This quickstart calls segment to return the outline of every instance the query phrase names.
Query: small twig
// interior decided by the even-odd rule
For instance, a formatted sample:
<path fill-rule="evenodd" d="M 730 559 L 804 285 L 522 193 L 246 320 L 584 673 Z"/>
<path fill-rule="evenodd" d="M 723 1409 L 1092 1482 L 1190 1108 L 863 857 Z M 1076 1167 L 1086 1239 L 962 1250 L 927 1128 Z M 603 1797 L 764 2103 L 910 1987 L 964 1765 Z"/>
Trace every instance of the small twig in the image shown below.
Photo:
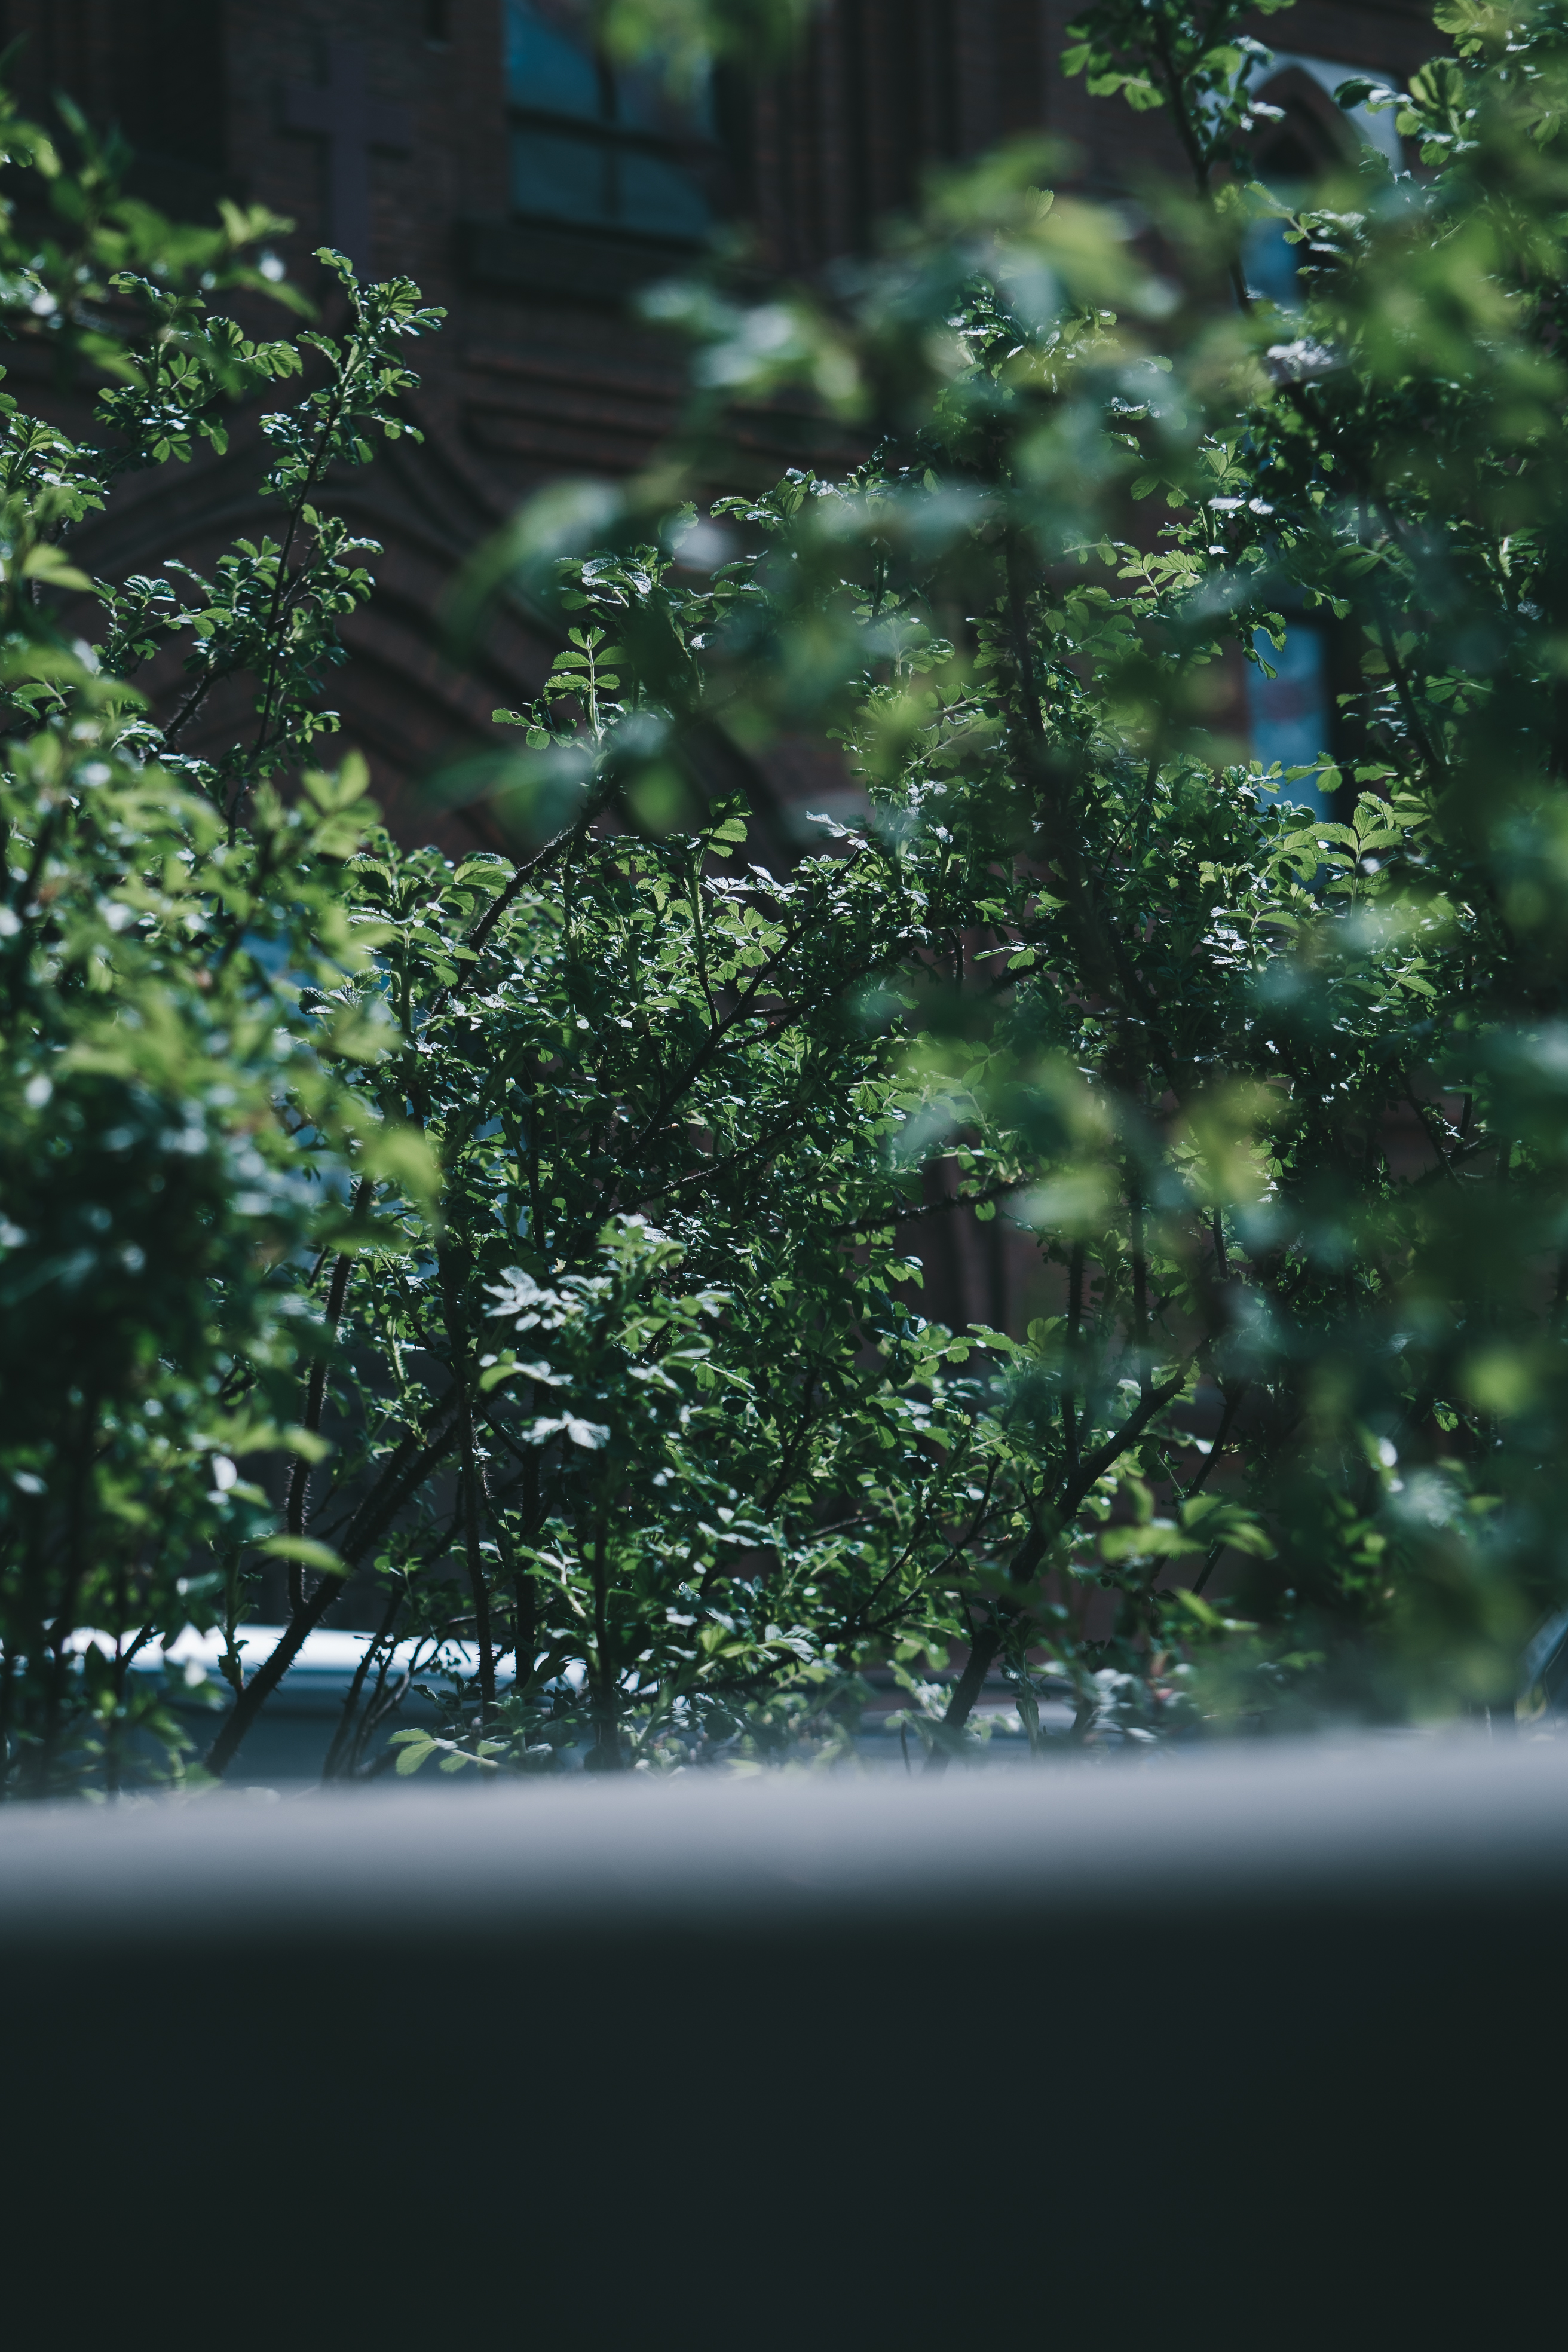
<path fill-rule="evenodd" d="M 464 1401 L 463 1438 L 466 1459 L 463 1475 L 466 1553 L 470 1590 L 473 1601 L 479 1662 L 481 1722 L 487 1722 L 495 1704 L 495 1670 L 491 1645 L 489 1601 L 479 1538 L 479 1485 L 471 1407 Z"/>
<path fill-rule="evenodd" d="M 286 1526 L 289 1536 L 298 1538 L 304 1534 L 312 1464 L 304 1454 L 296 1457 L 287 1503 Z M 343 1311 L 352 1260 L 347 1251 L 339 1255 L 333 1269 L 326 1312 L 326 1349 L 335 1345 Z M 324 1408 L 327 1366 L 325 1349 L 310 1373 L 301 1428 L 312 1435 L 318 1433 Z M 289 1603 L 291 1615 L 304 1604 L 303 1565 L 299 1559 L 289 1561 Z M 366 1177 L 357 1185 L 350 1213 L 358 1216 L 374 1193 L 374 1181 Z"/>
<path fill-rule="evenodd" d="M 362 1691 L 371 1664 L 387 1640 L 405 1596 L 405 1591 L 399 1589 L 393 1596 L 377 1633 L 367 1645 L 353 1677 L 334 1734 L 322 1767 L 322 1781 L 336 1778 L 339 1757 L 353 1726 Z"/>
<path fill-rule="evenodd" d="M 1209 1452 L 1183 1498 L 1189 1502 L 1199 1494 L 1226 1446 L 1237 1412 L 1250 1384 L 1245 1378 L 1226 1398 L 1226 1409 Z"/>
<path fill-rule="evenodd" d="M 947 1196 L 938 1202 L 915 1207 L 900 1207 L 881 1214 L 847 1221 L 828 1229 L 834 1236 L 852 1233 L 869 1233 L 965 1208 L 973 1208 L 1010 1195 L 1025 1188 L 1029 1180 L 1022 1178 L 998 1182 L 974 1192 Z"/>

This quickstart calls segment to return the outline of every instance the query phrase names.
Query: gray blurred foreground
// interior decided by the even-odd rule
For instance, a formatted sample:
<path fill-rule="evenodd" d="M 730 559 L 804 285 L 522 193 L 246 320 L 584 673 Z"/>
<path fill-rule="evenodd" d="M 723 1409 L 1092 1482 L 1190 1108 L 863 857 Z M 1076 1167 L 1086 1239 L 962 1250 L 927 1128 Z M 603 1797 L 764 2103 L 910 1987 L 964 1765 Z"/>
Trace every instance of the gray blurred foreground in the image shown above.
<path fill-rule="evenodd" d="M 0 2044 L 8 2310 L 68 2341 L 129 2338 L 161 2308 L 210 2336 L 356 2347 L 386 2338 L 680 2347 L 912 2345 L 1488 2343 L 1555 2333 L 1554 2244 L 1564 2184 L 1555 2049 L 1568 1983 L 1568 1752 L 1499 1745 L 1215 1752 L 1161 1766 L 903 1780 L 582 1782 L 12 1812 L 0 1820 Z"/>

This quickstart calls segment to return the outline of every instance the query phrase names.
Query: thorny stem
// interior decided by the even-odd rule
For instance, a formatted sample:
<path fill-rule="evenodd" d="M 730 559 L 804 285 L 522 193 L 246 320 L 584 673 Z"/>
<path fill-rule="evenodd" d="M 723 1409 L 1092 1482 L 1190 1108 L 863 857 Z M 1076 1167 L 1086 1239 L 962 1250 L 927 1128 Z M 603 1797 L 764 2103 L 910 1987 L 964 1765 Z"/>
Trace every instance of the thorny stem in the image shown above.
<path fill-rule="evenodd" d="M 1212 211 L 1214 204 L 1212 179 L 1214 158 L 1201 140 L 1188 101 L 1187 87 L 1173 52 L 1168 26 L 1156 10 L 1152 15 L 1152 37 L 1178 136 L 1192 169 L 1199 196 Z M 1254 307 L 1239 256 L 1233 255 L 1227 264 L 1227 273 L 1238 309 L 1247 316 Z"/>
<path fill-rule="evenodd" d="M 1184 1385 L 1185 1372 L 1183 1368 L 1158 1387 L 1150 1388 L 1124 1423 L 1078 1469 L 1065 1484 L 1055 1507 L 1059 1518 L 1064 1520 L 1075 1512 L 1098 1478 L 1104 1474 L 1131 1445 L 1162 1408 L 1178 1395 Z"/>
<path fill-rule="evenodd" d="M 1142 982 L 1113 921 L 1107 918 L 1081 855 L 1079 813 L 1060 804 L 1052 773 L 1029 634 L 1027 599 L 1016 531 L 1009 527 L 1003 542 L 1010 649 L 1016 676 L 1024 739 L 1018 748 L 1021 764 L 1028 776 L 1041 852 L 1058 877 L 1066 921 L 1071 929 L 1089 985 L 1110 1005 L 1135 1010 L 1158 1043 L 1160 1059 L 1173 1086 L 1176 1084 L 1173 1058 L 1160 1034 L 1158 1009 Z"/>
<path fill-rule="evenodd" d="M 904 1604 L 900 1603 L 879 1619 L 870 1614 L 880 1594 L 907 1562 L 922 1530 L 927 1515 L 923 1515 L 903 1553 L 883 1575 L 841 1637 L 841 1645 L 858 1633 L 881 1633 L 896 1622 Z M 991 1497 L 1000 1465 L 999 1458 L 994 1458 L 978 1504 L 963 1535 L 959 1537 L 935 1569 L 921 1574 L 918 1582 L 928 1589 L 938 1582 L 963 1558 L 981 1528 L 988 1514 Z"/>
<path fill-rule="evenodd" d="M 312 1435 L 319 1433 L 324 1407 L 327 1372 L 327 1350 L 335 1345 L 343 1312 L 352 1264 L 351 1255 L 345 1250 L 335 1262 L 329 1292 L 323 1351 L 309 1375 L 301 1427 Z M 295 1459 L 287 1502 L 286 1526 L 289 1536 L 301 1538 L 306 1525 L 311 1463 L 303 1453 Z M 291 1615 L 304 1604 L 303 1565 L 299 1559 L 289 1561 L 289 1605 Z M 357 1217 L 366 1207 L 374 1191 L 374 1181 L 365 1177 L 355 1190 L 351 1213 Z"/>
<path fill-rule="evenodd" d="M 1446 779 L 1447 768 L 1418 712 L 1408 672 L 1384 614 L 1379 608 L 1375 623 L 1380 650 L 1392 677 L 1413 743 L 1436 782 Z"/>
<path fill-rule="evenodd" d="M 336 1778 L 340 1757 L 350 1734 L 370 1665 L 388 1641 L 405 1596 L 402 1588 L 395 1591 L 383 1618 L 380 1628 L 363 1651 L 344 1701 L 341 1716 L 322 1767 L 322 1780 Z"/>
<path fill-rule="evenodd" d="M 1068 1361 L 1070 1372 L 1074 1372 L 1081 1329 L 1086 1246 L 1080 1242 L 1074 1244 L 1069 1256 L 1068 1331 Z M 1064 1385 L 1061 1397 L 1061 1410 L 1066 1454 L 1069 1465 L 1076 1465 L 1079 1454 L 1079 1431 L 1075 1387 Z"/>
<path fill-rule="evenodd" d="M 253 759 L 266 745 L 281 659 L 281 646 L 276 638 L 277 626 L 288 582 L 287 564 L 306 504 L 315 488 L 344 404 L 354 362 L 353 357 L 344 354 L 331 398 L 321 421 L 308 472 L 289 509 L 288 523 L 279 554 L 265 628 L 269 644 L 269 659 L 257 734 L 252 749 Z"/>
<path fill-rule="evenodd" d="M 991 1616 L 977 1631 L 973 1629 L 970 1654 L 942 1717 L 942 1728 L 954 1737 L 963 1731 L 979 1697 L 1001 1643 L 1003 1627 L 994 1608 Z M 950 1747 L 939 1742 L 932 1745 L 923 1767 L 927 1775 L 940 1775 L 945 1771 L 950 1759 Z"/>
<path fill-rule="evenodd" d="M 609 1502 L 607 1489 L 602 1496 L 593 1543 L 593 1593 L 596 1665 L 595 1696 L 595 1760 L 599 1769 L 618 1769 L 622 1763 L 616 1702 L 616 1665 L 612 1652 L 608 1611 L 607 1527 Z"/>
<path fill-rule="evenodd" d="M 813 1398 L 818 1376 L 814 1369 L 807 1376 L 802 1396 L 801 1412 L 795 1430 L 784 1453 L 776 1476 L 765 1495 L 759 1500 L 759 1507 L 763 1514 L 770 1513 L 775 1507 L 788 1484 L 803 1443 L 811 1424 Z"/>
<path fill-rule="evenodd" d="M 682 1099 L 714 1058 L 730 1031 L 748 1014 L 761 992 L 785 960 L 810 921 L 809 914 L 787 932 L 784 941 L 766 963 L 758 968 L 740 992 L 734 1005 L 675 1078 L 666 1082 L 653 1111 L 622 1153 L 623 1160 L 632 1160 L 658 1133 L 673 1105 Z M 853 857 L 846 861 L 847 867 L 857 861 Z"/>
<path fill-rule="evenodd" d="M 195 714 L 220 677 L 234 675 L 232 671 L 226 669 L 221 672 L 208 672 L 187 695 L 166 726 L 161 730 L 165 747 L 172 746 L 185 726 Z"/>
<path fill-rule="evenodd" d="M 359 1564 L 446 1450 L 458 1411 L 457 1400 L 447 1399 L 438 1412 L 435 1431 L 421 1447 L 414 1432 L 401 1443 L 369 1496 L 355 1513 L 339 1549 L 347 1569 Z M 233 1759 L 265 1702 L 292 1664 L 306 1638 L 341 1591 L 339 1579 L 324 1576 L 268 1657 L 238 1694 L 205 1760 L 206 1770 L 220 1778 Z"/>
<path fill-rule="evenodd" d="M 1065 898 L 1092 984 L 1112 1003 L 1121 995 L 1111 961 L 1107 955 L 1089 908 L 1089 890 L 1072 820 L 1056 806 L 1028 625 L 1027 596 L 1015 530 L 1008 528 L 1003 543 L 1010 647 L 1017 679 L 1017 698 L 1024 733 L 1023 758 L 1031 778 L 1034 803 L 1047 856 L 1063 878 Z"/>
<path fill-rule="evenodd" d="M 218 1779 L 225 1773 L 264 1703 L 279 1684 L 303 1645 L 306 1637 L 324 1615 L 339 1589 L 336 1579 L 324 1577 L 285 1631 L 278 1644 L 237 1696 L 205 1759 L 205 1769 Z"/>
<path fill-rule="evenodd" d="M 475 1616 L 476 1642 L 478 1646 L 481 1721 L 487 1723 L 495 1703 L 495 1663 L 491 1645 L 489 1601 L 480 1543 L 479 1524 L 479 1479 L 471 1407 L 466 1399 L 463 1406 L 464 1486 L 464 1517 L 467 1561 Z"/>
<path fill-rule="evenodd" d="M 586 803 L 574 819 L 537 850 L 515 865 L 510 878 L 475 923 L 465 942 L 475 959 L 462 980 L 440 990 L 427 1007 L 426 1025 L 466 992 L 478 975 L 478 959 L 501 919 L 514 906 L 524 887 L 583 839 L 613 796 L 607 789 Z"/>
<path fill-rule="evenodd" d="M 1244 1379 L 1226 1396 L 1225 1411 L 1211 1448 L 1183 1498 L 1189 1502 L 1201 1492 L 1226 1447 L 1238 1410 L 1250 1384 Z"/>
<path fill-rule="evenodd" d="M 1148 1272 L 1144 1234 L 1144 1209 L 1141 1198 L 1132 1203 L 1132 1271 L 1135 1354 L 1138 1383 L 1141 1394 L 1146 1396 L 1149 1391 L 1152 1368 L 1149 1341 Z"/>
<path fill-rule="evenodd" d="M 1010 1196 L 1027 1186 L 1027 1178 L 999 1181 L 972 1192 L 949 1195 L 934 1202 L 915 1206 L 901 1206 L 886 1214 L 848 1220 L 830 1229 L 835 1236 L 855 1233 L 869 1233 L 933 1216 L 943 1215 L 961 1209 L 973 1208 Z"/>

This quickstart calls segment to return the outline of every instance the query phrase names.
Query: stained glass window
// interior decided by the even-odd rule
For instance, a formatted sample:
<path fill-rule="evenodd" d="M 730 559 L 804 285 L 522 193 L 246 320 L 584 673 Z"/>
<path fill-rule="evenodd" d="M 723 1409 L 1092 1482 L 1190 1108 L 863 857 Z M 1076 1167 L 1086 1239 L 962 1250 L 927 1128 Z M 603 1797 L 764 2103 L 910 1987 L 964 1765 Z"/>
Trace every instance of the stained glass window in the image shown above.
<path fill-rule="evenodd" d="M 1255 647 L 1275 674 L 1270 677 L 1252 663 L 1247 668 L 1248 714 L 1254 754 L 1268 768 L 1277 761 L 1284 768 L 1311 764 L 1329 751 L 1331 708 L 1324 638 L 1320 629 L 1300 620 L 1288 627 L 1283 649 L 1276 649 L 1271 639 L 1260 631 L 1254 637 Z M 1331 814 L 1327 799 L 1314 782 L 1303 779 L 1281 787 L 1282 798 L 1326 815 Z"/>
<path fill-rule="evenodd" d="M 663 239 L 700 241 L 712 217 L 700 176 L 704 148 L 711 140 L 710 106 L 706 93 L 683 100 L 672 95 L 656 72 L 614 67 L 592 47 L 583 0 L 508 0 L 505 17 L 507 90 L 511 110 L 511 202 L 519 215 L 607 227 Z"/>

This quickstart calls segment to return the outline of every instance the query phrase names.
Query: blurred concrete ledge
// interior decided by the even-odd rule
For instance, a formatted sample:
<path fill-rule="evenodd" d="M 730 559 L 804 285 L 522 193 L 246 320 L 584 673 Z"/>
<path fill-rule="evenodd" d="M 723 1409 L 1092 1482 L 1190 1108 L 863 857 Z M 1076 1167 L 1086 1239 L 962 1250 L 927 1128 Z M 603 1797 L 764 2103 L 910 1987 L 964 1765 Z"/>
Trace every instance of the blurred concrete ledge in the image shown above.
<path fill-rule="evenodd" d="M 605 1780 L 14 1810 L 0 1819 L 0 2189 L 12 2312 L 47 2323 L 45 2283 L 71 2275 L 72 2342 L 127 2330 L 152 2248 L 169 2245 L 184 2303 L 206 2333 L 266 2242 L 280 2249 L 272 2289 L 242 2298 L 229 2333 L 356 2346 L 388 2331 L 566 2333 L 584 2347 L 862 2347 L 1001 2333 L 1139 2347 L 1169 2336 L 1223 2347 L 1509 2341 L 1550 2327 L 1561 2303 L 1552 2260 L 1565 2180 L 1554 2052 L 1568 1971 L 1568 1752 L 1555 1745 L 1463 1739 L 1229 1749 L 913 1782 L 880 1775 Z"/>
<path fill-rule="evenodd" d="M 598 1928 L 901 1920 L 914 1932 L 936 1912 L 984 1924 L 1138 1915 L 1152 1923 L 1213 1907 L 1314 1909 L 1327 1901 L 1377 1913 L 1406 1904 L 1463 1909 L 1500 1900 L 1568 1910 L 1568 1747 L 1463 1733 L 1427 1742 L 1245 1743 L 1144 1757 L 1056 1761 L 1002 1777 L 955 1770 L 941 1780 L 794 1771 L 405 1786 L 273 1798 L 227 1790 L 100 1805 L 15 1806 L 0 1814 L 0 1952 L 90 1927 L 94 1941 L 287 1937 L 342 1931 L 424 1941 L 493 1932 L 524 1940 Z"/>

